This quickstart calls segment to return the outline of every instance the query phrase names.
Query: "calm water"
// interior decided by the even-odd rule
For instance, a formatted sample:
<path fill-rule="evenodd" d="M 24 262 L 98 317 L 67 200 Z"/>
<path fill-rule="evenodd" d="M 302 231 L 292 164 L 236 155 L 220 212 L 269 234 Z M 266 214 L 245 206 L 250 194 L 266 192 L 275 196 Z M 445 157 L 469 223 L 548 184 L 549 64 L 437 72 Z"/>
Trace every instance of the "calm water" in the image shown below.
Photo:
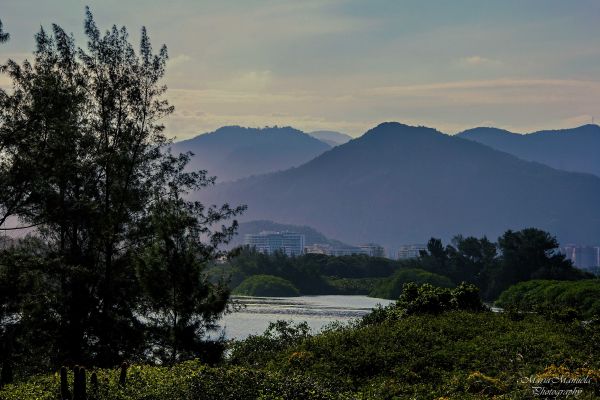
<path fill-rule="evenodd" d="M 394 301 L 389 300 L 372 298 L 364 296 L 343 296 L 332 295 L 328 296 L 308 296 L 281 298 L 261 297 L 233 297 L 245 307 L 225 316 L 220 323 L 225 332 L 225 336 L 230 339 L 242 339 L 251 334 L 262 334 L 270 322 L 281 320 L 292 321 L 296 323 L 306 321 L 314 332 L 318 331 L 328 324 L 335 321 L 346 322 L 354 318 L 359 318 L 367 313 L 379 303 L 384 306 Z"/>

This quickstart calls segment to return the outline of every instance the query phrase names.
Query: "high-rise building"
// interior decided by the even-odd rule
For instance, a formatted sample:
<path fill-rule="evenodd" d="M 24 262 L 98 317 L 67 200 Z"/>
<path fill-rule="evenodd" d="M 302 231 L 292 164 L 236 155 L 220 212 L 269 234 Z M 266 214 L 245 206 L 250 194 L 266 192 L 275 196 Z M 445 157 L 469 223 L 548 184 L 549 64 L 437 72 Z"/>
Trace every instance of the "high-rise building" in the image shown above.
<path fill-rule="evenodd" d="M 385 249 L 381 246 L 377 244 L 373 243 L 367 243 L 369 244 L 365 244 L 358 246 L 361 249 L 366 252 L 366 254 L 372 257 L 385 257 Z"/>
<path fill-rule="evenodd" d="M 330 255 L 331 247 L 329 244 L 320 244 L 316 243 L 309 245 L 305 246 L 305 253 L 308 254 L 317 254 Z"/>
<path fill-rule="evenodd" d="M 385 251 L 383 247 L 379 245 L 370 243 L 372 244 L 368 244 L 357 246 L 346 246 L 340 245 L 334 246 L 327 244 L 317 244 L 307 245 L 305 248 L 305 253 L 310 254 L 323 254 L 331 256 L 367 255 L 373 257 L 385 257 Z"/>
<path fill-rule="evenodd" d="M 281 232 L 276 232 L 264 231 L 257 234 L 246 234 L 244 237 L 244 244 L 254 248 L 258 251 L 263 253 L 270 254 L 279 251 L 289 256 L 297 256 L 303 254 L 305 242 L 305 235 L 297 233 L 285 231 Z"/>
<path fill-rule="evenodd" d="M 590 269 L 596 267 L 600 267 L 600 247 L 587 246 L 583 246 L 579 245 L 569 244 L 560 249 L 565 256 L 568 260 L 572 261 L 573 265 L 579 268 L 584 269 Z"/>
<path fill-rule="evenodd" d="M 341 256 L 358 255 L 360 254 L 365 255 L 369 255 L 367 250 L 360 247 L 354 246 L 334 246 L 336 247 L 331 247 L 329 251 L 329 255 L 334 256 Z"/>
<path fill-rule="evenodd" d="M 411 244 L 409 245 L 401 245 L 398 250 L 397 255 L 397 259 L 410 259 L 419 257 L 421 251 L 426 250 L 427 246 L 424 244 Z"/>

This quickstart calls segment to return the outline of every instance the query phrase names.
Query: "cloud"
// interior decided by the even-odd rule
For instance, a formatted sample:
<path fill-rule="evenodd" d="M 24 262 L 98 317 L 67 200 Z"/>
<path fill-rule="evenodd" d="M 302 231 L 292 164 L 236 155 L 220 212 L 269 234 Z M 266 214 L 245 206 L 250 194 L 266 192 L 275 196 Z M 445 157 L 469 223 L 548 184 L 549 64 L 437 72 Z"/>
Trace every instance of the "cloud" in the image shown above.
<path fill-rule="evenodd" d="M 216 129 L 223 125 L 237 124 L 247 126 L 290 125 L 302 130 L 337 130 L 357 136 L 380 122 L 393 120 L 411 124 L 431 126 L 450 133 L 481 125 L 494 125 L 519 132 L 574 126 L 590 120 L 588 116 L 594 113 L 594 105 L 600 103 L 600 82 L 588 80 L 536 79 L 519 79 L 511 78 L 427 83 L 414 85 L 398 85 L 374 87 L 368 80 L 356 78 L 356 85 L 333 83 L 325 79 L 313 81 L 311 87 L 302 87 L 283 78 L 275 79 L 269 71 L 249 71 L 205 89 L 171 89 L 167 95 L 176 108 L 176 113 L 167 120 L 168 133 L 181 139 Z"/>
<path fill-rule="evenodd" d="M 189 56 L 185 54 L 179 54 L 174 57 L 170 57 L 167 62 L 167 68 L 173 68 L 185 63 L 193 59 Z"/>
<path fill-rule="evenodd" d="M 272 76 L 271 71 L 267 70 L 262 71 L 250 71 L 239 74 L 223 82 L 217 83 L 215 84 L 221 88 L 228 89 L 232 89 L 236 91 L 251 92 L 259 92 L 267 89 L 272 80 Z"/>
<path fill-rule="evenodd" d="M 472 55 L 474 56 L 464 57 L 459 59 L 460 65 L 472 67 L 483 66 L 494 66 L 502 64 L 497 60 L 477 55 Z"/>

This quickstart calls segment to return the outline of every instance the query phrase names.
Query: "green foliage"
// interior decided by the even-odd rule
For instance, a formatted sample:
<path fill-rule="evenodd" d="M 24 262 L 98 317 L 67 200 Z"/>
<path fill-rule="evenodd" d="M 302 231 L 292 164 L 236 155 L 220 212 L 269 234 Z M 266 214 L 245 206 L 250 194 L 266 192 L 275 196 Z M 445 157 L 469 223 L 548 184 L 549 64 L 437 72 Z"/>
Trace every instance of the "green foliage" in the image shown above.
<path fill-rule="evenodd" d="M 516 283 L 533 279 L 547 279 L 576 280 L 590 278 L 591 275 L 575 268 L 563 255 L 558 253 L 558 241 L 548 233 L 534 228 L 528 228 L 517 232 L 507 231 L 499 238 L 497 244 L 490 242 L 486 237 L 480 238 L 456 236 L 451 245 L 443 246 L 441 240 L 433 238 L 428 243 L 427 250 L 423 252 L 417 262 L 419 268 L 435 273 L 447 276 L 455 283 L 463 281 L 475 284 L 480 287 L 483 299 L 495 300 L 503 290 Z"/>
<path fill-rule="evenodd" d="M 483 312 L 450 311 L 439 314 L 424 314 L 406 315 L 398 319 L 388 319 L 377 324 L 361 324 L 329 330 L 317 335 L 304 338 L 291 345 L 279 345 L 283 350 L 271 353 L 266 357 L 232 358 L 231 363 L 245 365 L 252 360 L 254 366 L 289 374 L 304 374 L 338 382 L 344 390 L 359 393 L 358 398 L 370 399 L 395 398 L 434 398 L 443 397 L 464 399 L 485 398 L 492 395 L 504 395 L 508 398 L 527 398 L 531 393 L 531 387 L 520 383 L 522 378 L 543 372 L 549 365 L 562 365 L 572 370 L 585 366 L 598 370 L 600 348 L 592 340 L 595 329 L 554 321 L 533 314 L 525 315 L 521 321 L 514 321 L 502 314 Z M 259 337 L 252 337 L 251 342 L 255 344 Z M 267 346 L 276 346 L 272 341 Z M 459 299 L 464 295 L 456 294 Z M 260 354 L 258 347 L 255 354 Z"/>
<path fill-rule="evenodd" d="M 379 297 L 370 294 L 374 289 L 376 287 L 388 278 L 373 277 L 371 278 L 344 278 L 328 277 L 327 281 L 334 290 L 334 294 L 345 295 L 368 295 L 375 297 Z"/>
<path fill-rule="evenodd" d="M 278 252 L 270 255 L 261 253 L 248 248 L 239 248 L 236 255 L 230 259 L 226 271 L 230 271 L 237 276 L 243 276 L 244 279 L 255 275 L 270 275 L 278 277 L 291 282 L 298 290 L 302 295 L 313 295 L 327 293 L 332 293 L 332 289 L 320 271 L 318 265 L 311 263 L 305 264 L 305 256 L 299 257 L 289 257 L 283 253 Z"/>
<path fill-rule="evenodd" d="M 233 364 L 251 367 L 255 367 L 263 365 L 276 356 L 280 352 L 289 347 L 297 344 L 309 337 L 310 329 L 306 322 L 295 324 L 294 323 L 280 320 L 275 322 L 271 322 L 268 327 L 262 335 L 251 335 L 243 341 L 235 341 L 230 344 L 228 361 Z"/>
<path fill-rule="evenodd" d="M 205 222 L 202 217 L 202 205 L 198 203 L 190 203 L 182 200 L 178 191 L 174 188 L 168 199 L 157 199 L 156 204 L 151 207 L 151 213 L 146 226 L 153 234 L 142 245 L 138 246 L 139 256 L 134 259 L 138 279 L 144 295 L 141 300 L 141 308 L 147 317 L 148 337 L 151 342 L 161 344 L 151 346 L 152 358 L 165 363 L 172 363 L 183 360 L 195 358 L 207 350 L 202 340 L 207 331 L 215 328 L 217 319 L 226 311 L 229 297 L 229 288 L 222 282 L 210 283 L 204 273 L 206 261 L 211 258 L 214 248 L 199 241 L 198 237 L 205 232 Z M 234 214 L 224 213 L 213 216 L 217 220 L 226 219 Z M 230 228 L 230 236 L 235 228 L 235 224 Z"/>
<path fill-rule="evenodd" d="M 280 373 L 248 369 L 243 367 L 211 368 L 197 361 L 187 361 L 168 367 L 156 367 L 140 365 L 134 365 L 129 368 L 127 386 L 120 385 L 118 370 L 102 369 L 96 371 L 98 382 L 98 389 L 96 393 L 88 390 L 98 400 L 209 400 L 296 399 L 300 398 L 320 400 L 339 399 L 351 399 L 350 395 L 337 392 L 334 385 L 313 377 L 296 374 L 284 375 Z M 17 385 L 9 385 L 0 391 L 0 400 L 21 400 L 26 399 L 55 400 L 59 393 L 58 375 L 50 376 L 37 376 Z M 74 380 L 72 371 L 69 375 L 70 383 Z"/>
<path fill-rule="evenodd" d="M 270 297 L 288 297 L 299 296 L 299 290 L 289 281 L 279 277 L 270 275 L 254 275 L 244 280 L 240 285 L 236 287 L 233 293 L 237 295 Z"/>
<path fill-rule="evenodd" d="M 126 386 L 119 384 L 119 369 L 96 369 L 98 383 L 97 400 L 246 399 L 359 399 L 366 400 L 427 398 L 485 399 L 491 396 L 509 399 L 531 398 L 531 385 L 523 383 L 523 378 L 533 376 L 566 376 L 589 375 L 593 384 L 583 387 L 586 398 L 594 398 L 593 391 L 600 381 L 600 348 L 598 344 L 598 323 L 594 320 L 585 325 L 557 322 L 535 314 L 527 314 L 519 321 L 513 321 L 502 313 L 451 311 L 440 314 L 409 315 L 377 324 L 360 324 L 330 329 L 310 337 L 306 326 L 295 326 L 282 322 L 271 326 L 265 333 L 234 344 L 228 363 L 216 368 L 194 361 L 178 363 L 168 367 L 134 365 L 129 368 Z M 39 375 L 0 389 L 0 400 L 56 399 L 60 390 L 60 376 Z M 72 385 L 73 373 L 68 371 L 68 383 Z"/>
<path fill-rule="evenodd" d="M 398 299 L 402 293 L 403 287 L 406 283 L 414 283 L 418 285 L 421 285 L 426 283 L 438 287 L 451 287 L 455 285 L 453 283 L 449 278 L 420 269 L 414 269 L 401 269 L 395 273 L 390 277 L 383 280 L 373 288 L 373 289 L 368 295 L 372 297 L 390 299 Z"/>
<path fill-rule="evenodd" d="M 431 314 L 438 314 L 449 311 L 468 311 L 475 312 L 487 310 L 479 296 L 479 290 L 475 285 L 463 283 L 454 288 L 435 287 L 428 283 L 420 285 L 411 282 L 403 285 L 400 297 L 395 303 L 383 308 L 381 307 L 377 308 L 371 313 L 365 316 L 361 321 L 362 324 L 377 324 L 387 320 L 394 320 L 403 318 L 408 315 Z"/>
<path fill-rule="evenodd" d="M 339 257 L 316 254 L 309 254 L 293 257 L 289 257 L 282 253 L 277 253 L 269 255 L 257 252 L 245 247 L 237 249 L 226 265 L 214 265 L 209 271 L 212 280 L 217 281 L 224 276 L 229 276 L 231 287 L 236 288 L 245 278 L 256 275 L 273 275 L 290 281 L 299 291 L 303 295 L 334 294 L 365 295 L 369 293 L 378 282 L 391 275 L 400 268 L 414 265 L 414 261 L 398 261 L 382 258 L 359 255 L 343 256 Z"/>
<path fill-rule="evenodd" d="M 600 315 L 600 279 L 595 279 L 576 281 L 563 281 L 535 280 L 519 283 L 502 292 L 495 304 L 500 307 L 513 308 L 523 311 L 538 311 L 553 314 L 555 318 L 569 318 L 569 314 L 574 318 L 578 316 L 585 318 L 590 318 L 596 315 Z"/>

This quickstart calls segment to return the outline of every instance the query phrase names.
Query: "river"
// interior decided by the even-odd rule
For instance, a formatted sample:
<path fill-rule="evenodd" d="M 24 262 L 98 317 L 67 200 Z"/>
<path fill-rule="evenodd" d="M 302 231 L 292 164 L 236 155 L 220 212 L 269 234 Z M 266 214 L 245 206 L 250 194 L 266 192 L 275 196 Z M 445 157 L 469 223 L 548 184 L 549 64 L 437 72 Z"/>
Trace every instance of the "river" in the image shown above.
<path fill-rule="evenodd" d="M 330 323 L 337 321 L 344 323 L 352 319 L 361 317 L 379 304 L 386 306 L 394 301 L 361 296 L 325 295 L 327 296 L 307 296 L 282 298 L 262 297 L 233 297 L 242 307 L 238 310 L 226 315 L 221 319 L 220 324 L 225 333 L 225 337 L 229 339 L 243 339 L 252 334 L 262 334 L 271 322 L 279 320 L 292 321 L 296 323 L 306 321 L 313 332 L 317 332 Z"/>

